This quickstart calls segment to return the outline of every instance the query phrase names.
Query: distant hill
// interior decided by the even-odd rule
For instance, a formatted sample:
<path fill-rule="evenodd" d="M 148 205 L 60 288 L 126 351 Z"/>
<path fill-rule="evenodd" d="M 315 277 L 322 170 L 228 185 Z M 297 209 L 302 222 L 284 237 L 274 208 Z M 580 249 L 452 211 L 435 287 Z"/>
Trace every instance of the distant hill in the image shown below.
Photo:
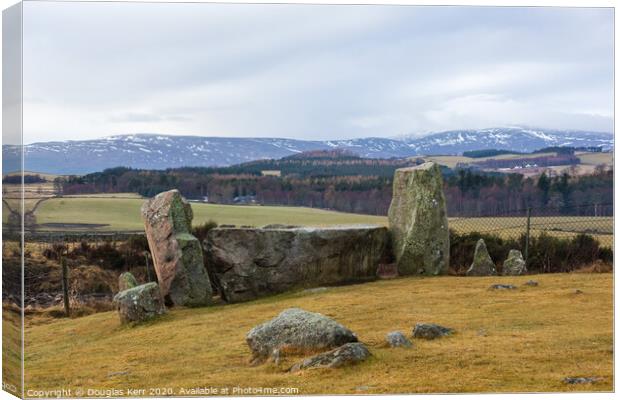
<path fill-rule="evenodd" d="M 145 169 L 162 169 L 184 167 L 228 166 L 263 159 L 277 159 L 309 151 L 341 149 L 365 158 L 403 158 L 421 155 L 457 155 L 467 151 L 493 149 L 520 152 L 529 152 L 549 146 L 572 146 L 576 147 L 599 146 L 606 150 L 613 148 L 613 135 L 609 133 L 525 128 L 492 128 L 490 129 L 446 131 L 432 134 L 420 138 L 411 136 L 395 138 L 365 138 L 346 140 L 312 141 L 276 138 L 234 138 L 145 134 L 111 136 L 104 139 L 34 143 L 24 147 L 26 170 L 60 174 L 84 174 L 118 166 Z M 3 144 L 3 174 L 19 169 L 18 147 Z"/>
<path fill-rule="evenodd" d="M 467 151 L 494 149 L 495 150 L 507 150 L 511 152 L 522 153 L 532 152 L 542 148 L 554 146 L 589 147 L 601 147 L 605 150 L 611 150 L 613 146 L 613 134 L 609 133 L 568 130 L 558 130 L 534 128 L 525 128 L 511 127 L 509 128 L 494 128 L 474 130 L 458 130 L 441 132 L 420 138 L 413 138 L 403 137 L 402 140 L 406 141 L 417 154 L 424 155 L 459 155 Z"/>
<path fill-rule="evenodd" d="M 416 165 L 417 160 L 409 158 L 397 158 L 385 159 L 361 157 L 347 150 L 336 149 L 317 150 L 300 153 L 277 159 L 265 159 L 248 162 L 226 167 L 186 167 L 169 171 L 173 173 L 197 173 L 202 175 L 215 174 L 224 176 L 239 175 L 266 175 L 289 176 L 294 175 L 299 178 L 316 177 L 332 177 L 359 176 L 391 178 L 396 169 Z M 88 178 L 92 175 L 101 175 L 110 171 L 104 171 L 99 174 L 91 174 L 84 176 Z"/>

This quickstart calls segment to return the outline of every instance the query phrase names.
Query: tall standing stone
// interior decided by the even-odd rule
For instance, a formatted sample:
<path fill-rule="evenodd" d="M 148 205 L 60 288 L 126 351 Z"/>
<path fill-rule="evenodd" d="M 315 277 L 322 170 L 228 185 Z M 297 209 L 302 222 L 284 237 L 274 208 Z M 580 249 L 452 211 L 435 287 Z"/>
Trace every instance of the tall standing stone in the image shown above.
<path fill-rule="evenodd" d="M 201 245 L 198 239 L 191 234 L 191 223 L 193 216 L 190 204 L 182 197 L 178 190 L 171 190 L 157 195 L 143 204 L 142 213 L 146 233 L 162 295 L 169 301 L 176 305 L 193 306 L 207 305 L 211 303 L 212 293 L 211 284 L 205 267 Z"/>
<path fill-rule="evenodd" d="M 393 186 L 393 196 L 388 215 L 394 253 L 396 258 L 399 275 L 421 274 L 436 275 L 447 272 L 449 264 L 449 235 L 446 205 L 443 189 L 443 181 L 440 168 L 437 164 L 430 162 L 413 167 L 395 170 Z"/>
<path fill-rule="evenodd" d="M 474 257 L 473 261 L 470 267 L 465 274 L 468 276 L 486 276 L 497 275 L 495 265 L 491 258 L 489 254 L 485 242 L 481 237 L 477 243 L 475 248 Z"/>

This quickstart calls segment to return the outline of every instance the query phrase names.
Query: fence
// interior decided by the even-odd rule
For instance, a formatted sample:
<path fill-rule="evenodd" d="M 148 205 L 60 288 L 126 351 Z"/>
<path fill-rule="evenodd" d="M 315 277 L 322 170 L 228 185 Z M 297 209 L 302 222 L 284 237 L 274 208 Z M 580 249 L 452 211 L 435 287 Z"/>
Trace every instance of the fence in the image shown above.
<path fill-rule="evenodd" d="M 528 208 L 501 214 L 495 212 L 493 215 L 481 213 L 475 216 L 449 218 L 451 233 L 451 268 L 460 272 L 470 264 L 475 243 L 480 237 L 484 238 L 494 261 L 501 265 L 510 249 L 520 249 L 531 272 L 567 272 L 600 261 L 609 264 L 613 261 L 613 204 L 593 204 L 556 208 Z"/>
<path fill-rule="evenodd" d="M 494 213 L 480 213 L 475 216 L 457 217 L 449 219 L 450 228 L 461 234 L 473 232 L 496 235 L 504 238 L 519 239 L 523 234 L 527 237 L 534 237 L 544 233 L 554 237 L 565 238 L 571 238 L 581 234 L 591 235 L 604 247 L 613 248 L 613 203 L 598 204 L 586 204 L 574 206 L 527 208 L 500 214 Z"/>

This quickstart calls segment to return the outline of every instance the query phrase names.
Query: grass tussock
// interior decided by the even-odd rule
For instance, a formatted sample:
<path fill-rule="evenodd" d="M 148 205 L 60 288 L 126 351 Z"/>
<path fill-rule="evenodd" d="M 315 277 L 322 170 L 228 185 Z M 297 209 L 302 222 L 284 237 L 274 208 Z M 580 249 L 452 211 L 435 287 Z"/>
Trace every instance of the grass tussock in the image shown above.
<path fill-rule="evenodd" d="M 153 322 L 132 327 L 120 326 L 116 312 L 104 312 L 77 319 L 64 319 L 44 324 L 28 324 L 26 331 L 26 389 L 73 388 L 128 388 L 171 387 L 178 395 L 180 388 L 209 387 L 296 387 L 302 395 L 329 394 L 584 391 L 610 391 L 613 387 L 613 274 L 548 274 L 522 277 L 460 277 L 404 278 L 333 288 L 319 293 L 295 292 L 246 303 L 191 309 L 177 308 Z M 354 331 L 373 353 L 371 359 L 358 365 L 332 370 L 311 370 L 295 373 L 285 372 L 300 357 L 288 355 L 278 366 L 268 363 L 255 367 L 250 366 L 251 355 L 244 338 L 252 327 L 274 317 L 287 307 L 300 307 L 330 316 Z M 431 322 L 454 328 L 456 334 L 433 341 L 415 340 L 413 349 L 392 349 L 384 346 L 385 334 L 397 329 L 409 336 L 416 322 Z M 568 385 L 561 381 L 568 376 L 591 376 L 601 378 L 595 384 Z M 516 284 L 518 290 L 489 292 L 488 287 L 495 283 Z M 529 278 L 539 281 L 537 288 L 522 285 Z"/>

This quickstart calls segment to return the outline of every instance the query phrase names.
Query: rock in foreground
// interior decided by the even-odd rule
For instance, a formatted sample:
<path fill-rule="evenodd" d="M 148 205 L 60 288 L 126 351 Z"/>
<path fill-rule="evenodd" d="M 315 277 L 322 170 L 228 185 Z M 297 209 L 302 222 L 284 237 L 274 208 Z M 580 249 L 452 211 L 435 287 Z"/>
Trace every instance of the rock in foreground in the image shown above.
<path fill-rule="evenodd" d="M 330 351 L 307 358 L 289 368 L 292 373 L 303 369 L 324 368 L 337 368 L 343 366 L 360 362 L 368 358 L 371 354 L 364 344 L 357 342 L 359 343 L 349 343 Z"/>
<path fill-rule="evenodd" d="M 390 347 L 408 347 L 406 348 L 412 347 L 412 344 L 410 340 L 406 338 L 404 334 L 398 331 L 394 331 L 396 332 L 391 332 L 387 334 L 386 339 L 387 342 Z"/>
<path fill-rule="evenodd" d="M 413 338 L 421 338 L 431 340 L 444 336 L 451 335 L 455 330 L 435 324 L 417 323 L 413 330 Z"/>
<path fill-rule="evenodd" d="M 350 282 L 375 280 L 378 263 L 385 256 L 388 240 L 387 228 L 371 226 L 345 226 L 324 228 L 217 228 L 210 230 L 204 245 L 209 268 L 216 280 L 223 299 L 228 302 L 237 302 L 250 300 L 295 289 L 318 287 Z"/>
<path fill-rule="evenodd" d="M 130 288 L 118 293 L 114 298 L 114 302 L 117 308 L 121 322 L 122 323 L 140 322 L 148 320 L 165 313 L 165 309 L 164 302 L 158 284 L 154 282 L 150 282 L 145 284 Z"/>
<path fill-rule="evenodd" d="M 469 268 L 466 273 L 467 276 L 486 276 L 497 275 L 495 265 L 491 258 L 489 254 L 485 243 L 482 238 L 478 240 L 475 249 L 474 258 L 473 262 Z"/>
<path fill-rule="evenodd" d="M 438 165 L 434 163 L 425 163 L 415 167 L 397 169 L 394 176 L 393 189 L 393 196 L 388 213 L 389 225 L 393 240 L 393 248 L 400 275 L 424 274 L 429 275 L 437 275 L 447 272 L 449 264 L 449 236 L 448 223 L 441 171 Z"/>
<path fill-rule="evenodd" d="M 178 190 L 170 190 L 159 194 L 146 202 L 142 207 L 142 214 L 145 225 L 145 229 L 162 295 L 169 301 L 175 305 L 198 306 L 211 304 L 212 292 L 210 280 L 204 265 L 202 249 L 198 239 L 191 234 L 191 223 L 193 216 L 190 204 L 183 199 Z"/>
<path fill-rule="evenodd" d="M 264 361 L 275 352 L 279 355 L 284 354 L 301 354 L 335 348 L 347 343 L 359 341 L 355 334 L 339 323 L 321 314 L 310 312 L 297 308 L 290 308 L 279 314 L 276 318 L 255 327 L 247 334 L 246 341 L 252 352 L 254 362 Z"/>
<path fill-rule="evenodd" d="M 504 262 L 502 270 L 502 275 L 507 276 L 514 276 L 521 275 L 527 272 L 525 261 L 523 258 L 522 254 L 519 250 L 511 249 L 508 256 Z"/>

